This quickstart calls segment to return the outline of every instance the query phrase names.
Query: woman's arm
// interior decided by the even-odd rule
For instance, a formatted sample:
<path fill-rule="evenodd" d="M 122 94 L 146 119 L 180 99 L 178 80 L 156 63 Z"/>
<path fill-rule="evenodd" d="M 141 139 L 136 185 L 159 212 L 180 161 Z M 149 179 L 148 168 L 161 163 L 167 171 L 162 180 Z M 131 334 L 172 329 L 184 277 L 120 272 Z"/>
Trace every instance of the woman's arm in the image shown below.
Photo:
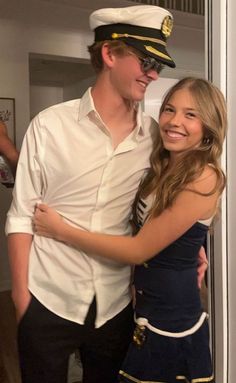
<path fill-rule="evenodd" d="M 192 226 L 196 222 L 201 219 L 206 219 L 210 217 L 215 210 L 218 196 L 216 194 L 206 197 L 190 191 L 182 191 L 171 208 L 167 209 L 158 217 L 148 220 L 135 237 L 119 236 L 87 232 L 68 225 L 54 210 L 45 205 L 38 205 L 34 219 L 34 224 L 37 234 L 54 238 L 79 248 L 87 253 L 92 253 L 119 261 L 131 264 L 140 264 L 154 256 L 178 238 Z M 212 190 L 214 185 L 215 177 L 204 177 L 192 186 L 202 192 L 206 192 Z"/>

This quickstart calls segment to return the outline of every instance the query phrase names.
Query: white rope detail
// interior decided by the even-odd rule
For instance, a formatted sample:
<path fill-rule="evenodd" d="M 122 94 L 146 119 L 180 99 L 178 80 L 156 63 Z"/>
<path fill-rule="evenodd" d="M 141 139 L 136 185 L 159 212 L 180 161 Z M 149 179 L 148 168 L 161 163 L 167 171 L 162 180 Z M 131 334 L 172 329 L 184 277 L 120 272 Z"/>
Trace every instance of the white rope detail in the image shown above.
<path fill-rule="evenodd" d="M 138 317 L 140 318 L 135 319 L 135 322 L 140 326 L 144 326 L 148 328 L 151 331 L 160 335 L 176 338 L 179 338 L 191 335 L 197 331 L 202 325 L 205 319 L 209 317 L 209 315 L 205 312 L 203 312 L 195 325 L 189 329 L 181 332 L 171 332 L 162 330 L 155 327 L 150 324 L 146 318 Z"/>

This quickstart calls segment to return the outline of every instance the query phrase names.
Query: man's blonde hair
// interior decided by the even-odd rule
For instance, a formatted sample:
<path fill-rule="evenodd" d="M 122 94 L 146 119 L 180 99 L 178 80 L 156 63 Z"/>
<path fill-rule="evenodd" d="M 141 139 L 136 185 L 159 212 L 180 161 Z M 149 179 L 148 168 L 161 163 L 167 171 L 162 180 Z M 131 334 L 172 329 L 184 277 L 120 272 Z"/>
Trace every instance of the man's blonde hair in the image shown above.
<path fill-rule="evenodd" d="M 127 54 L 130 49 L 123 41 L 117 40 L 114 41 L 110 40 L 105 40 L 107 41 L 96 42 L 90 46 L 88 46 L 88 50 L 90 54 L 91 59 L 91 63 L 96 73 L 98 73 L 102 71 L 104 63 L 103 60 L 101 52 L 102 51 L 102 47 L 104 43 L 108 43 L 110 48 L 113 53 L 120 56 L 124 56 L 127 55 Z"/>

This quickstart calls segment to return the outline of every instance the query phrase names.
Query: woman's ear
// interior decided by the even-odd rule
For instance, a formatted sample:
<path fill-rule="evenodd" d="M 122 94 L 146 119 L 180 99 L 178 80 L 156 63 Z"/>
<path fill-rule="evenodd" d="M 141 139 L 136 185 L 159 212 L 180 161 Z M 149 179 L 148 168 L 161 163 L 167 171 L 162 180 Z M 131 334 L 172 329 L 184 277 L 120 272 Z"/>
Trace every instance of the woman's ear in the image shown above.
<path fill-rule="evenodd" d="M 110 43 L 104 43 L 101 49 L 101 53 L 103 60 L 104 64 L 108 67 L 111 68 L 113 65 L 115 56 L 114 55 L 112 52 L 111 48 L 109 44 Z"/>

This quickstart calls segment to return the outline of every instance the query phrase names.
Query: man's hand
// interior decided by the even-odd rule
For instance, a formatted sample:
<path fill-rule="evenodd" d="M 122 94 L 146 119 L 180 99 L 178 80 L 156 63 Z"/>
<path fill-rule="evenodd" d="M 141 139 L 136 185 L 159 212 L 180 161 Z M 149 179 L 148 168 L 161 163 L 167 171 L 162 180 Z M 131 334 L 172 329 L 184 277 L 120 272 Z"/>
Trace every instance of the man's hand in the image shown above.
<path fill-rule="evenodd" d="M 198 285 L 199 289 L 201 288 L 203 279 L 204 279 L 206 271 L 208 267 L 208 262 L 205 250 L 203 246 L 200 249 L 198 256 L 198 270 L 197 268 L 198 276 Z"/>

